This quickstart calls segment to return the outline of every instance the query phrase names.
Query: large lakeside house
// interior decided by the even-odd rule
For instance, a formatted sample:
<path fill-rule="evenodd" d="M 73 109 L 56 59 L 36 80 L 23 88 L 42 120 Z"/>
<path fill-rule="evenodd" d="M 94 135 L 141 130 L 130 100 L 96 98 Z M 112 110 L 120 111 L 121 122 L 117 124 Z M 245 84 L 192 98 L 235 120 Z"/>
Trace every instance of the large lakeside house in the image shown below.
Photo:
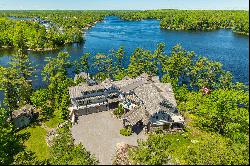
<path fill-rule="evenodd" d="M 184 125 L 184 119 L 178 112 L 177 106 L 172 87 L 170 83 L 161 83 L 158 76 L 154 76 L 152 77 L 146 74 L 142 74 L 142 75 L 134 79 L 126 77 L 119 81 L 112 81 L 111 79 L 107 79 L 99 84 L 94 84 L 86 83 L 76 86 L 70 87 L 69 92 L 71 101 L 71 105 L 69 108 L 71 121 L 74 123 L 76 121 L 76 117 L 98 112 L 105 111 L 116 108 L 121 104 L 125 110 L 125 114 L 121 117 L 124 127 L 128 126 L 132 126 L 140 124 L 148 131 L 154 128 L 173 129 L 181 129 Z M 81 75 L 85 75 L 82 72 Z"/>

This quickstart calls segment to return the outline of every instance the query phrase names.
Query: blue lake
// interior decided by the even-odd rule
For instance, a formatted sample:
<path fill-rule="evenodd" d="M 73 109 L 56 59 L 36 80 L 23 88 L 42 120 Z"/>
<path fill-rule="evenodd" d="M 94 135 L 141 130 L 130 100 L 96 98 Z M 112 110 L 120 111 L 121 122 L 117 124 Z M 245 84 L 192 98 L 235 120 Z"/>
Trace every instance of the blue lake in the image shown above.
<path fill-rule="evenodd" d="M 47 57 L 52 57 L 57 55 L 59 51 L 68 51 L 71 56 L 70 60 L 78 60 L 85 52 L 89 52 L 93 54 L 100 53 L 110 53 L 110 49 L 118 49 L 121 45 L 125 47 L 126 55 L 125 62 L 129 61 L 129 55 L 133 52 L 135 48 L 140 47 L 153 51 L 156 47 L 158 43 L 163 42 L 166 44 L 166 53 L 170 53 L 172 47 L 180 43 L 186 50 L 193 51 L 197 54 L 207 57 L 212 60 L 220 61 L 223 65 L 223 69 L 230 71 L 234 76 L 235 81 L 243 82 L 248 85 L 249 83 L 249 37 L 235 34 L 230 30 L 224 30 L 224 29 L 206 32 L 182 31 L 173 31 L 160 29 L 160 21 L 156 20 L 130 21 L 125 21 L 112 16 L 110 17 L 106 17 L 104 21 L 97 24 L 85 33 L 85 42 L 81 44 L 74 44 L 63 48 L 57 51 L 49 52 L 29 52 L 32 61 L 37 67 L 36 72 L 39 74 L 42 68 L 47 63 L 43 61 Z M 5 50 L 0 51 L 0 65 L 6 66 L 10 59 L 12 52 Z M 45 84 L 43 84 L 40 76 L 38 74 L 38 78 L 34 82 L 34 87 L 38 87 Z"/>
<path fill-rule="evenodd" d="M 159 42 L 164 42 L 166 45 L 166 53 L 170 52 L 173 46 L 180 43 L 186 50 L 193 51 L 198 54 L 207 57 L 212 60 L 220 61 L 223 65 L 224 69 L 232 72 L 235 78 L 235 81 L 239 81 L 249 85 L 249 37 L 235 34 L 230 30 L 219 30 L 206 32 L 174 31 L 160 29 L 159 22 L 158 20 L 129 21 L 120 20 L 116 17 L 108 17 L 103 22 L 98 24 L 87 32 L 85 36 L 86 40 L 84 47 L 84 52 L 91 52 L 94 54 L 99 52 L 104 53 L 108 52 L 112 48 L 118 49 L 120 45 L 126 46 L 125 47 L 127 54 L 131 54 L 136 47 L 142 47 L 153 51 Z"/>

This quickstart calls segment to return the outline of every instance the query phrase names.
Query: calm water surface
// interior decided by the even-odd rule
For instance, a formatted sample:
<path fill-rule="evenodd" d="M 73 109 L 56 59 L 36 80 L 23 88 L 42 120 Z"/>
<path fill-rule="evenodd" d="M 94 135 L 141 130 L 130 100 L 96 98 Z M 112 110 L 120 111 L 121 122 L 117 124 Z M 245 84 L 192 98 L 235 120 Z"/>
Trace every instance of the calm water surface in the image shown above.
<path fill-rule="evenodd" d="M 117 17 L 107 17 L 104 21 L 97 24 L 86 32 L 85 37 L 86 41 L 81 44 L 75 44 L 62 48 L 60 51 L 68 51 L 71 56 L 70 60 L 78 60 L 81 55 L 85 52 L 89 52 L 93 54 L 100 53 L 110 53 L 110 49 L 118 49 L 121 45 L 125 47 L 127 57 L 123 60 L 128 64 L 129 56 L 137 47 L 142 47 L 149 50 L 154 50 L 159 42 L 164 42 L 166 45 L 166 53 L 170 52 L 173 46 L 180 43 L 186 50 L 193 51 L 200 55 L 205 56 L 212 60 L 220 61 L 223 65 L 224 69 L 232 72 L 236 81 L 239 81 L 249 85 L 249 37 L 235 34 L 229 30 L 219 30 L 207 32 L 192 32 L 164 30 L 160 29 L 160 22 L 157 20 L 129 21 L 125 21 L 121 20 Z M 53 51 L 54 52 L 38 53 L 30 53 L 31 60 L 37 67 L 38 78 L 34 82 L 34 87 L 38 87 L 44 85 L 39 74 L 42 68 L 47 63 L 43 61 L 47 57 L 52 57 L 57 55 L 59 51 Z M 6 66 L 10 59 L 11 51 L 0 51 L 0 65 Z M 69 76 L 73 76 L 72 72 Z"/>

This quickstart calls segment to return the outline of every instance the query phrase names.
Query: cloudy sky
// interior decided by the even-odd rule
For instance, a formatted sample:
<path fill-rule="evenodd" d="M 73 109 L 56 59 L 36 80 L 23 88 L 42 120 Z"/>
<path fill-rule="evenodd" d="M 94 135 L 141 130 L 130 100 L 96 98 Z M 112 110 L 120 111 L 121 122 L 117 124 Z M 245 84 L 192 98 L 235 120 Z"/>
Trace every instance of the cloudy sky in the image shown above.
<path fill-rule="evenodd" d="M 117 9 L 139 10 L 150 9 L 192 9 L 227 9 L 239 10 L 237 9 L 249 10 L 249 0 L 0 0 L 0 10 L 28 10 L 45 9 L 51 10 L 55 9 L 78 10 L 83 10 L 90 9 L 88 10 Z"/>

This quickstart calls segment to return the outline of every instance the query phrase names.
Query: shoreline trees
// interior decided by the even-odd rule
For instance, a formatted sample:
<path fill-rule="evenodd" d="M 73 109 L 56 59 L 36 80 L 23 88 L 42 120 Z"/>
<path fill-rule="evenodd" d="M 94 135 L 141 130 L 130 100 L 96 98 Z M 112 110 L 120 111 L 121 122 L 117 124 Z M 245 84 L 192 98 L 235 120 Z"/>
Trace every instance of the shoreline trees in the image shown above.
<path fill-rule="evenodd" d="M 120 17 L 125 20 L 132 20 L 155 19 L 160 19 L 160 27 L 164 29 L 175 30 L 185 30 L 202 31 L 206 31 L 218 29 L 223 28 L 230 28 L 236 33 L 244 35 L 249 35 L 249 12 L 241 10 L 236 11 L 234 10 L 177 10 L 148 10 L 144 11 L 122 11 L 114 12 L 114 14 Z"/>
<path fill-rule="evenodd" d="M 13 47 L 18 49 L 22 49 L 24 48 L 29 50 L 38 51 L 54 50 L 66 44 L 83 42 L 84 38 L 83 34 L 85 30 L 89 28 L 95 24 L 99 21 L 103 20 L 107 13 L 103 12 L 83 11 L 24 11 L 15 12 L 13 11 L 0 11 L 0 47 Z M 48 25 L 41 24 L 40 22 L 33 20 L 14 20 L 8 17 L 13 16 L 17 18 L 41 18 L 46 21 L 51 23 Z M 22 43 L 22 45 L 19 44 Z"/>

